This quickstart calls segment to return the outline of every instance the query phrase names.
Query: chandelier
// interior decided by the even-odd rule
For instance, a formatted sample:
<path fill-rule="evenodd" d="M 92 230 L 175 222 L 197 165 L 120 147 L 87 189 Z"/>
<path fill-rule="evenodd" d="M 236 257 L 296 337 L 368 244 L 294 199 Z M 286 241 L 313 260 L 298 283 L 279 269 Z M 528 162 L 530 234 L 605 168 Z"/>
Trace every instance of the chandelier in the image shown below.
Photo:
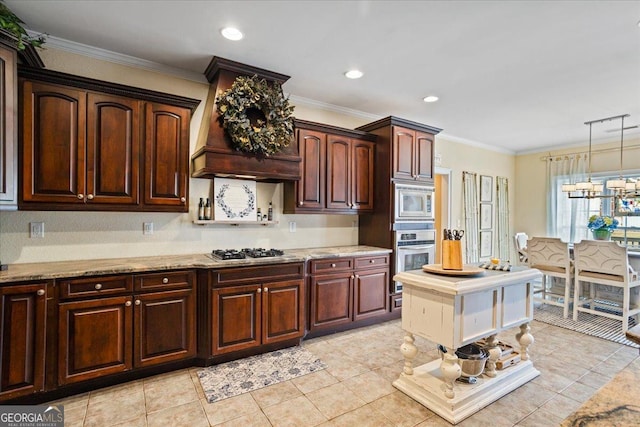
<path fill-rule="evenodd" d="M 574 184 L 562 184 L 562 191 L 566 193 L 569 198 L 583 198 L 587 199 L 596 198 L 607 198 L 637 196 L 640 192 L 640 180 L 628 180 L 623 177 L 623 153 L 624 127 L 624 119 L 630 115 L 625 114 L 586 122 L 584 124 L 589 126 L 589 149 L 588 156 L 589 160 L 587 176 L 587 180 L 573 183 Z M 611 194 L 600 194 L 603 192 L 605 185 L 600 182 L 592 182 L 591 168 L 592 148 L 592 125 L 595 123 L 602 123 L 606 121 L 621 119 L 620 158 L 620 163 L 619 178 L 606 181 L 606 188 L 610 190 Z"/>

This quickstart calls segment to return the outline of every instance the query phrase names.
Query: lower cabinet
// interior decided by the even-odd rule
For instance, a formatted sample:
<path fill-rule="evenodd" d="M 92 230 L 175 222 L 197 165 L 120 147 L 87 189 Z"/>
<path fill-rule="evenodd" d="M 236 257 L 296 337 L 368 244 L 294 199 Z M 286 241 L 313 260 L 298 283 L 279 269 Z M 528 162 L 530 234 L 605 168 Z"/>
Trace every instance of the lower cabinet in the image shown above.
<path fill-rule="evenodd" d="M 299 339 L 304 335 L 305 314 L 304 307 L 305 295 L 303 278 L 304 270 L 304 263 L 291 263 L 282 265 L 270 266 L 231 268 L 209 272 L 209 280 L 203 293 L 209 303 L 201 306 L 204 312 L 199 319 L 209 319 L 210 324 L 201 328 L 204 333 L 200 340 L 202 347 L 202 356 L 206 358 L 284 341 Z M 209 325 L 210 335 L 206 334 Z"/>
<path fill-rule="evenodd" d="M 59 347 L 58 356 L 58 385 L 65 385 L 130 370 L 194 357 L 196 353 L 195 316 L 195 271 L 181 271 L 132 276 L 117 276 L 74 279 L 62 281 L 60 302 L 58 312 Z M 101 293 L 113 293 L 115 288 L 124 295 L 102 297 Z M 82 295 L 82 299 L 74 300 L 78 295 Z"/>
<path fill-rule="evenodd" d="M 45 354 L 46 298 L 47 282 L 19 285 L 8 285 L 0 289 L 0 313 L 1 317 L 0 356 L 1 367 L 0 376 L 0 400 L 5 400 L 44 391 L 45 362 Z"/>
<path fill-rule="evenodd" d="M 389 255 L 378 255 L 369 257 L 339 258 L 314 260 L 310 261 L 310 281 L 311 303 L 309 326 L 310 331 L 326 329 L 337 329 L 358 321 L 387 314 L 388 310 Z"/>

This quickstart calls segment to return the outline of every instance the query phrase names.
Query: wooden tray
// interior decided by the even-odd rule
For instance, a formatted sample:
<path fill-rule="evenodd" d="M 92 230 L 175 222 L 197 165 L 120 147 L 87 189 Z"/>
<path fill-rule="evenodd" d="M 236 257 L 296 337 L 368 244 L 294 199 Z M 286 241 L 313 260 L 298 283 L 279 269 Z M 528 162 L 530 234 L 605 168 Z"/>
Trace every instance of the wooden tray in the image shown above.
<path fill-rule="evenodd" d="M 441 264 L 427 264 L 422 266 L 422 270 L 426 272 L 450 276 L 470 276 L 481 275 L 485 273 L 485 269 L 469 265 L 463 265 L 463 270 L 447 270 L 443 269 Z"/>

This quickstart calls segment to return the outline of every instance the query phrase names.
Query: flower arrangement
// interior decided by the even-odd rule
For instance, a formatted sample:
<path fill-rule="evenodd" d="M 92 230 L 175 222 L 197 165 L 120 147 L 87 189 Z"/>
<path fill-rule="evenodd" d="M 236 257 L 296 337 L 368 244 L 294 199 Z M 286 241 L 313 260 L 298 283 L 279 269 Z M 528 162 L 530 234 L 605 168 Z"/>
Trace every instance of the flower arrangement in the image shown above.
<path fill-rule="evenodd" d="M 268 156 L 278 152 L 291 142 L 293 135 L 293 107 L 283 95 L 281 87 L 276 83 L 270 84 L 254 75 L 253 77 L 239 76 L 234 82 L 231 88 L 218 94 L 216 101 L 217 109 L 224 128 L 228 133 L 236 150 L 240 151 Z"/>
<path fill-rule="evenodd" d="M 24 22 L 7 7 L 4 3 L 0 3 L 0 29 L 14 37 L 16 41 L 18 50 L 25 50 L 27 45 L 40 48 L 45 42 L 47 34 L 42 34 L 35 36 L 31 36 L 24 27 Z"/>
<path fill-rule="evenodd" d="M 588 227 L 591 231 L 600 230 L 605 230 L 611 232 L 617 228 L 619 221 L 611 216 L 593 215 L 589 218 Z"/>

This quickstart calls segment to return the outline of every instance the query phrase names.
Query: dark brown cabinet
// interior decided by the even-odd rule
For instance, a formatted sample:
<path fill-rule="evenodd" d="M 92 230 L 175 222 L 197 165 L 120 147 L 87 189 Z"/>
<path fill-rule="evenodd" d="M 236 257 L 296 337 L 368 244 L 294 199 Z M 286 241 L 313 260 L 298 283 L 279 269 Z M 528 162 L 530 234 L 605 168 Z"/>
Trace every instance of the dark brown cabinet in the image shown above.
<path fill-rule="evenodd" d="M 15 209 L 17 205 L 17 120 L 17 56 L 16 49 L 4 46 L 0 37 L 0 209 Z"/>
<path fill-rule="evenodd" d="M 189 270 L 138 275 L 134 276 L 126 275 L 72 279 L 60 281 L 61 300 L 58 312 L 59 347 L 58 354 L 58 384 L 63 385 L 87 380 L 107 375 L 194 357 L 196 353 L 196 341 L 195 272 Z"/>
<path fill-rule="evenodd" d="M 10 285 L 0 288 L 0 313 L 1 317 L 0 354 L 1 369 L 0 374 L 0 400 L 4 400 L 36 393 L 44 390 L 45 367 L 46 317 L 46 298 L 47 282 L 30 284 Z"/>
<path fill-rule="evenodd" d="M 321 330 L 334 330 L 364 319 L 385 315 L 388 311 L 388 305 L 389 255 L 384 255 L 371 256 L 323 259 L 311 261 L 310 287 L 311 291 L 311 297 L 310 322 L 309 327 L 310 331 Z"/>
<path fill-rule="evenodd" d="M 296 120 L 296 133 L 299 153 L 302 159 L 301 166 L 302 180 L 295 182 L 285 182 L 284 213 L 347 213 L 354 214 L 372 211 L 374 203 L 374 174 L 375 138 L 368 134 L 300 120 Z"/>
<path fill-rule="evenodd" d="M 201 285 L 200 319 L 208 323 L 200 328 L 202 334 L 199 340 L 201 358 L 208 358 L 243 350 L 257 349 L 261 346 L 284 342 L 292 342 L 300 339 L 304 333 L 305 318 L 304 263 L 289 263 L 278 265 L 222 269 L 208 272 L 206 281 Z"/>
<path fill-rule="evenodd" d="M 22 123 L 21 148 L 22 182 L 19 201 L 20 209 L 53 210 L 99 210 L 188 212 L 188 164 L 190 108 L 146 100 L 144 96 L 127 87 L 113 87 L 108 84 L 53 72 L 20 70 L 29 77 L 21 77 L 21 111 Z M 157 92 L 150 99 L 158 99 Z"/>
<path fill-rule="evenodd" d="M 426 133 L 398 126 L 393 126 L 393 156 L 394 160 L 393 164 L 392 175 L 393 179 L 433 182 L 433 135 Z"/>

